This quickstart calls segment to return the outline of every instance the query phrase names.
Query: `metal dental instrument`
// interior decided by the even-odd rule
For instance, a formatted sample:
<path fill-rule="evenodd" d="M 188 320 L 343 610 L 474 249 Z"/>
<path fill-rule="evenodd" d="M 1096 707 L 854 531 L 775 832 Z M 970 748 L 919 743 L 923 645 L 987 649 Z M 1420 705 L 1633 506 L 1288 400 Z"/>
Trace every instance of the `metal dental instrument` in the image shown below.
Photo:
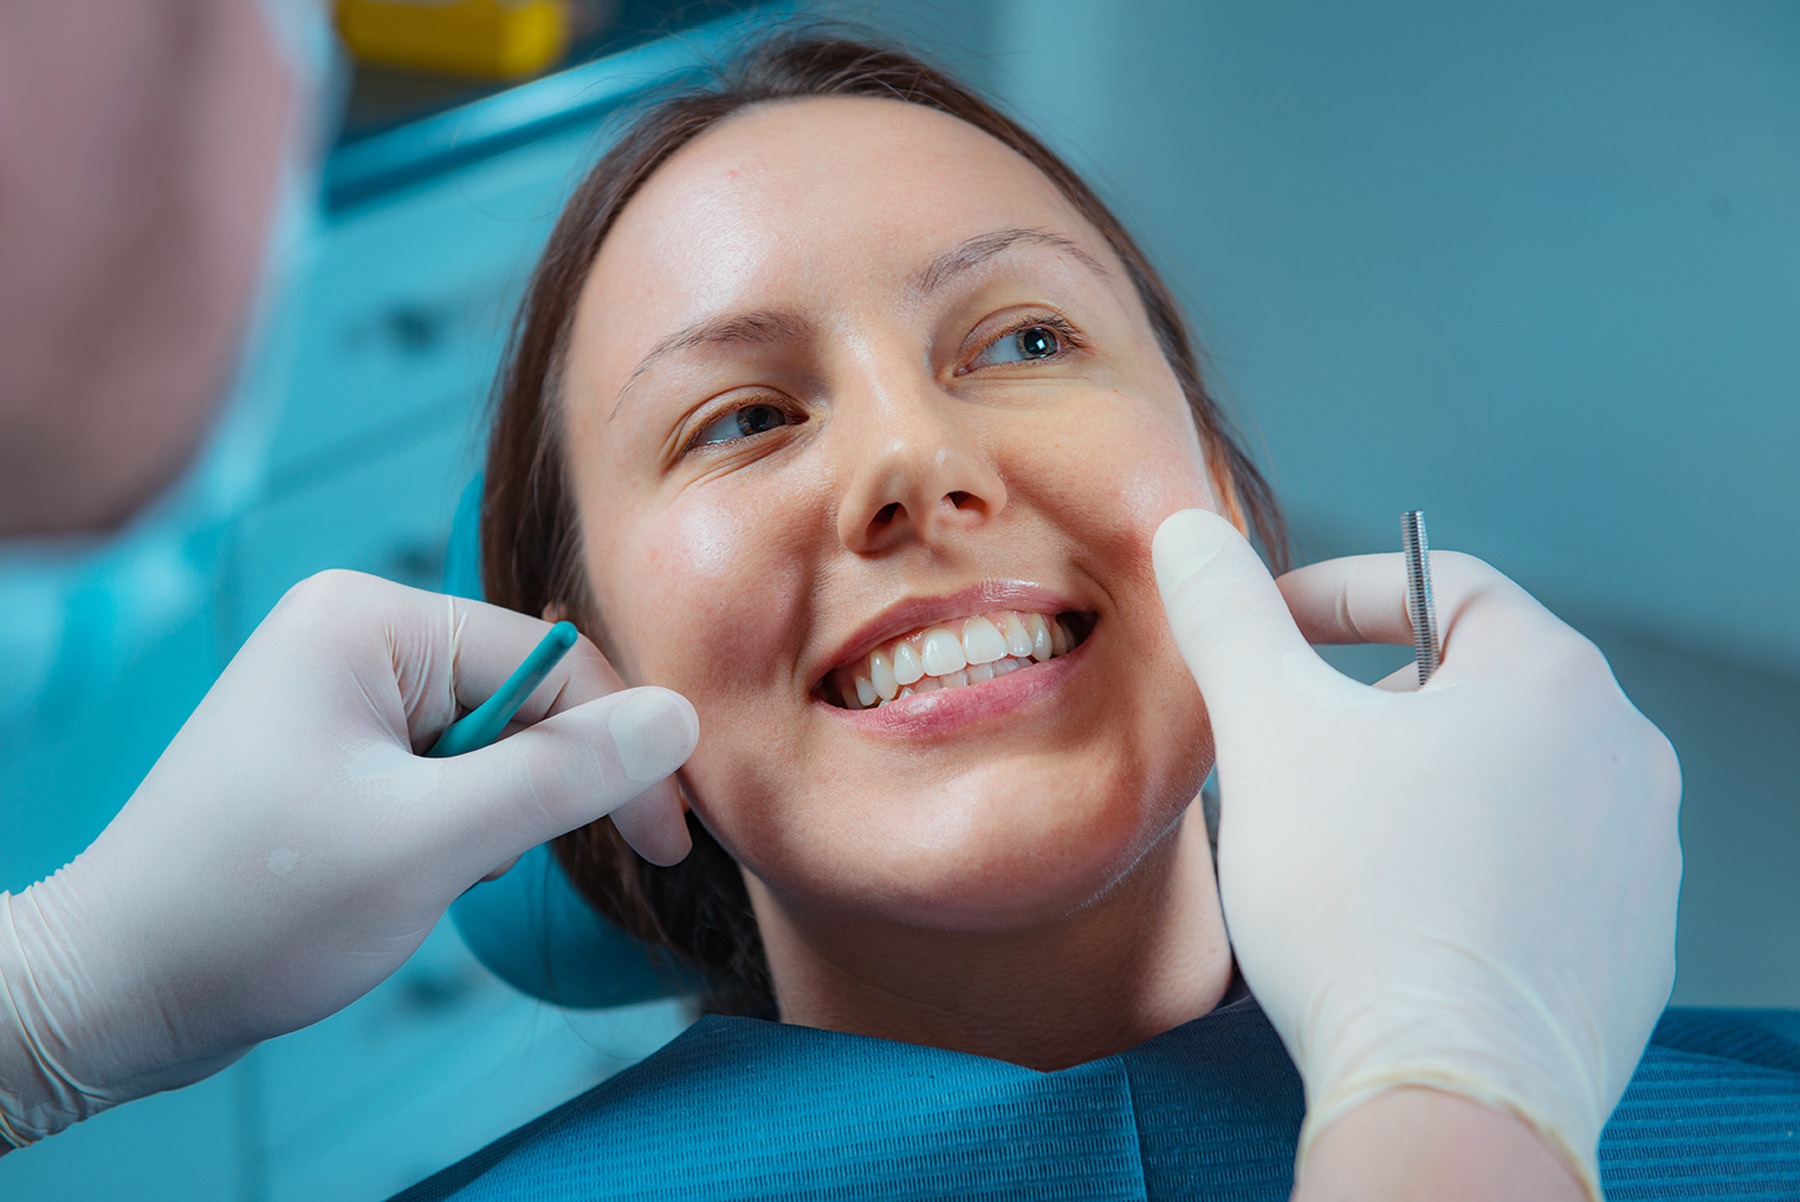
<path fill-rule="evenodd" d="M 578 638 L 577 630 L 570 622 L 562 621 L 555 624 L 536 647 L 491 697 L 464 717 L 447 728 L 425 756 L 439 758 L 458 755 L 489 745 L 497 739 L 524 702 L 574 645 Z"/>
<path fill-rule="evenodd" d="M 1415 655 L 1420 685 L 1425 685 L 1441 663 L 1441 645 L 1432 593 L 1425 518 L 1422 509 L 1404 512 L 1402 530 L 1408 583 L 1407 612 L 1414 634 Z"/>

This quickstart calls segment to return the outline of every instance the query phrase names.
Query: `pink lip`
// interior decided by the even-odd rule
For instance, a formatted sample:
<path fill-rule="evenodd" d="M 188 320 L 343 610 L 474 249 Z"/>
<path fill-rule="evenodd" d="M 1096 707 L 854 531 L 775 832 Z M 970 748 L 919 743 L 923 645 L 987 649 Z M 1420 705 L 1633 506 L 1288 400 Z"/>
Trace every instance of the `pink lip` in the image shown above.
<path fill-rule="evenodd" d="M 848 722 L 861 731 L 877 734 L 919 737 L 940 734 L 1015 712 L 1059 689 L 1084 664 L 1086 653 L 1094 641 L 1093 635 L 1065 654 L 989 681 L 931 691 L 864 710 L 843 709 L 815 696 L 813 704 L 824 709 L 835 720 Z"/>
<path fill-rule="evenodd" d="M 859 661 L 885 642 L 925 626 L 985 612 L 1008 609 L 1053 614 L 1079 609 L 1078 605 L 1046 587 L 1022 581 L 984 580 L 956 592 L 936 597 L 908 598 L 890 605 L 856 631 L 829 662 L 813 676 L 815 688 L 833 669 Z"/>

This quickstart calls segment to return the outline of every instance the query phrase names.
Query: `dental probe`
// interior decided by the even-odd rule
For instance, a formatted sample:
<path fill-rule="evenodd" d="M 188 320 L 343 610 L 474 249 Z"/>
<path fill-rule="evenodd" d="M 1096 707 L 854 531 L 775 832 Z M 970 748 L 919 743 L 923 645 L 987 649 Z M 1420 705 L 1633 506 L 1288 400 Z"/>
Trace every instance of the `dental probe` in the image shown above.
<path fill-rule="evenodd" d="M 489 699 L 447 728 L 425 756 L 436 758 L 455 756 L 487 746 L 496 740 L 522 705 L 577 641 L 578 631 L 569 621 L 558 621 L 519 666 Z"/>
<path fill-rule="evenodd" d="M 1420 686 L 1424 685 L 1440 665 L 1441 648 L 1431 584 L 1426 525 L 1422 509 L 1403 512 L 1403 545 L 1407 574 L 1407 612 L 1414 634 L 1415 654 Z"/>

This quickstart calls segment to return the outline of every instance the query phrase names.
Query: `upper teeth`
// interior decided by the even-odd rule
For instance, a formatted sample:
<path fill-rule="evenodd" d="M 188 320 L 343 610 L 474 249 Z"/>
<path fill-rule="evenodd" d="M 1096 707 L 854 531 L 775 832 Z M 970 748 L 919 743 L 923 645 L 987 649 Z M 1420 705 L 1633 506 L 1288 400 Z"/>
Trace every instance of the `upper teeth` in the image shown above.
<path fill-rule="evenodd" d="M 869 708 L 920 692 L 984 681 L 1067 652 L 1074 641 L 1061 619 L 1037 613 L 1000 611 L 925 628 L 879 646 L 858 663 L 834 669 L 828 681 L 828 692 L 849 709 Z"/>

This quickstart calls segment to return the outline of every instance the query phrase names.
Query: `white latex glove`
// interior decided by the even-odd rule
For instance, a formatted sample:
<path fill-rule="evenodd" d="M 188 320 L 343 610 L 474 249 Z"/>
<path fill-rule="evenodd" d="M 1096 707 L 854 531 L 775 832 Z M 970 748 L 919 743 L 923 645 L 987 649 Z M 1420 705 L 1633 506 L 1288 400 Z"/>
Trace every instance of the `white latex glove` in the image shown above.
<path fill-rule="evenodd" d="M 1677 829 L 1680 775 L 1670 744 L 1624 697 L 1599 651 L 1490 566 L 1462 554 L 1431 552 L 1435 599 L 1444 631 L 1442 667 L 1422 689 L 1411 665 L 1374 689 L 1349 680 L 1321 661 L 1307 643 L 1412 643 L 1399 554 L 1326 561 L 1272 580 L 1247 543 L 1221 518 L 1194 509 L 1169 517 L 1154 538 L 1155 567 L 1174 635 L 1207 703 L 1216 739 L 1220 785 L 1219 885 L 1230 938 L 1245 978 L 1298 1066 L 1308 1097 L 1298 1168 L 1320 1131 L 1353 1107 L 1391 1089 L 1415 1084 L 1463 1095 L 1517 1114 L 1564 1156 L 1592 1197 L 1598 1200 L 1597 1138 L 1634 1070 L 1673 985 L 1676 906 L 1681 868 Z"/>
<path fill-rule="evenodd" d="M 610 812 L 636 850 L 658 864 L 678 861 L 690 847 L 674 784 L 666 779 L 693 751 L 699 726 L 691 704 L 664 688 L 627 690 L 592 644 L 580 640 L 521 710 L 510 737 L 457 758 L 422 758 L 445 726 L 494 692 L 546 632 L 548 623 L 488 605 L 426 593 L 355 573 L 328 572 L 292 589 L 247 642 L 111 825 L 66 868 L 12 897 L 0 892 L 0 1149 L 44 1136 L 121 1101 L 196 1081 L 237 1059 L 259 1041 L 316 1022 L 364 995 L 408 959 L 457 895 L 531 847 Z"/>

